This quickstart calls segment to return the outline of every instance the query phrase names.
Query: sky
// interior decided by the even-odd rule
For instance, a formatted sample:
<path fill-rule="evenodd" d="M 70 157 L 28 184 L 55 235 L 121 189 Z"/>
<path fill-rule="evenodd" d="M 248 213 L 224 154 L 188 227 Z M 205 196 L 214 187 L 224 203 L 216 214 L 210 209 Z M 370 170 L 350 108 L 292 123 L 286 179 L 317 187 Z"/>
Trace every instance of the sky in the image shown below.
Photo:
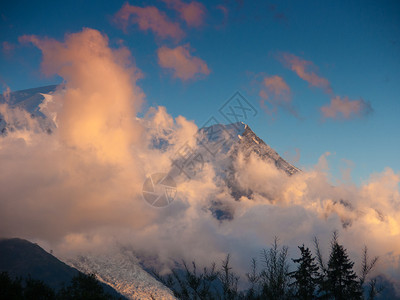
<path fill-rule="evenodd" d="M 61 257 L 87 251 L 102 251 L 105 245 L 128 245 L 150 257 L 155 256 L 166 266 L 183 258 L 205 265 L 212 259 L 219 261 L 227 253 L 232 253 L 233 264 L 245 275 L 250 258 L 271 243 L 276 235 L 294 251 L 301 242 L 312 246 L 312 237 L 317 235 L 326 246 L 334 229 L 340 229 L 340 238 L 348 248 L 351 257 L 360 257 L 360 245 L 367 244 L 372 255 L 380 256 L 379 271 L 400 287 L 400 164 L 399 153 L 400 103 L 400 6 L 398 1 L 326 1 L 288 2 L 159 0 L 153 2 L 79 1 L 18 1 L 2 3 L 0 10 L 0 88 L 5 102 L 0 103 L 0 114 L 7 124 L 7 133 L 0 138 L 0 236 L 25 238 L 37 242 Z M 220 153 L 190 180 L 177 179 L 178 196 L 169 206 L 159 209 L 149 205 L 142 197 L 143 183 L 153 172 L 169 170 L 172 158 L 185 143 L 194 148 L 200 147 L 195 138 L 196 131 L 211 118 L 226 123 L 226 108 L 235 108 L 230 100 L 239 91 L 252 112 L 240 118 L 261 138 L 285 158 L 304 171 L 288 176 L 254 154 L 246 159 L 240 153 L 232 159 L 235 185 L 253 194 L 245 194 L 236 202 L 229 187 L 218 175 L 224 166 L 224 153 Z M 47 118 L 43 121 L 6 101 L 12 91 L 62 83 L 53 93 L 45 95 L 39 109 Z M 228 212 L 233 218 L 223 221 L 215 219 L 215 208 Z M 154 140 L 167 140 L 166 147 L 154 147 Z"/>
<path fill-rule="evenodd" d="M 128 48 L 142 76 L 138 84 L 147 95 L 141 111 L 146 111 L 150 106 L 163 105 L 172 116 L 183 115 L 201 127 L 238 90 L 257 110 L 257 115 L 243 120 L 268 144 L 278 151 L 282 156 L 301 168 L 308 168 L 316 163 L 320 155 L 329 151 L 333 182 L 342 180 L 341 169 L 352 168 L 351 178 L 357 185 L 366 180 L 371 173 L 381 171 L 388 166 L 398 171 L 400 167 L 398 152 L 400 141 L 398 130 L 400 126 L 400 4 L 396 1 L 304 1 L 206 1 L 188 8 L 186 1 L 125 1 L 65 1 L 56 3 L 48 1 L 5 1 L 0 8 L 1 23 L 0 88 L 4 92 L 8 87 L 12 91 L 59 83 L 64 80 L 57 75 L 45 76 L 40 69 L 41 52 L 19 38 L 25 34 L 62 40 L 66 34 L 80 31 L 84 28 L 93 28 L 107 35 L 111 46 Z M 144 24 L 156 14 L 163 16 L 155 26 Z M 177 62 L 173 57 L 178 54 Z"/>

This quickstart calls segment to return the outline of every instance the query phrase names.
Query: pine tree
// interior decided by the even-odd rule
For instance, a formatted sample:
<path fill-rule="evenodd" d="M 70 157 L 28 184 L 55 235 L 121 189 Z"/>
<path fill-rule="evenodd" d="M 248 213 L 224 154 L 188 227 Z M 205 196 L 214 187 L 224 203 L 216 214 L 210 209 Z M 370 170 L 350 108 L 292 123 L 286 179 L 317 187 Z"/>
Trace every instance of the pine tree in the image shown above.
<path fill-rule="evenodd" d="M 331 251 L 327 269 L 325 286 L 327 289 L 326 293 L 328 297 L 338 300 L 355 299 L 362 299 L 361 287 L 358 278 L 353 269 L 354 262 L 350 260 L 344 247 L 338 243 L 338 236 L 337 232 L 334 232 L 331 244 Z"/>
<path fill-rule="evenodd" d="M 304 244 L 298 247 L 301 253 L 301 257 L 297 259 L 292 259 L 294 263 L 300 264 L 299 265 L 296 271 L 290 273 L 290 275 L 294 281 L 292 284 L 295 288 L 294 297 L 297 299 L 302 299 L 306 300 L 315 298 L 314 294 L 317 283 L 318 271 L 318 267 L 315 261 L 315 257 L 313 257 L 309 248 L 305 248 Z"/>

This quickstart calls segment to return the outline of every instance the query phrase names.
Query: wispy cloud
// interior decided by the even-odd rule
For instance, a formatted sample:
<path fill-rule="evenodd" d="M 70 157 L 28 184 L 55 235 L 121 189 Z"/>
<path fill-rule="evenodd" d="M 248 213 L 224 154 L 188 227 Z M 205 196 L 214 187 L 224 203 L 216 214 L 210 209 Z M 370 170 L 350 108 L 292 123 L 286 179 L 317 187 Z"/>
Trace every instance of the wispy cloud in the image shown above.
<path fill-rule="evenodd" d="M 1 45 L 2 46 L 2 50 L 4 54 L 9 55 L 15 50 L 16 47 L 17 46 L 9 42 L 5 41 L 3 41 Z"/>
<path fill-rule="evenodd" d="M 373 110 L 369 102 L 362 99 L 356 100 L 350 100 L 347 96 L 342 98 L 337 96 L 331 100 L 330 104 L 320 108 L 324 118 L 341 119 L 349 119 L 355 116 L 363 116 L 368 114 L 372 112 Z"/>
<path fill-rule="evenodd" d="M 269 77 L 265 77 L 263 81 L 263 85 L 272 93 L 276 96 L 281 96 L 285 95 L 290 94 L 290 89 L 289 87 L 282 77 L 276 75 Z"/>
<path fill-rule="evenodd" d="M 217 9 L 222 12 L 223 18 L 221 23 L 222 24 L 217 27 L 221 28 L 223 27 L 227 24 L 229 16 L 229 11 L 227 7 L 223 5 L 217 5 L 216 8 Z"/>
<path fill-rule="evenodd" d="M 299 57 L 289 53 L 282 53 L 280 56 L 280 60 L 289 68 L 293 71 L 302 79 L 308 82 L 310 86 L 321 88 L 326 92 L 330 94 L 332 93 L 332 89 L 328 80 L 322 77 L 317 74 L 317 67 L 310 61 L 305 60 Z"/>
<path fill-rule="evenodd" d="M 198 74 L 210 75 L 210 70 L 207 65 L 201 58 L 195 57 L 190 54 L 190 48 L 189 44 L 185 44 L 187 45 L 177 47 L 172 49 L 165 46 L 158 49 L 158 61 L 161 67 L 173 70 L 173 76 L 179 78 L 183 80 L 187 80 L 193 78 Z"/>
<path fill-rule="evenodd" d="M 128 26 L 132 24 L 137 24 L 141 30 L 145 31 L 150 30 L 159 37 L 163 39 L 170 38 L 175 40 L 179 40 L 185 35 L 179 24 L 170 20 L 165 13 L 160 11 L 157 7 L 152 6 L 142 7 L 130 5 L 129 3 L 125 3 L 122 7 L 114 16 L 114 21 L 122 27 L 126 31 Z"/>
<path fill-rule="evenodd" d="M 260 90 L 259 95 L 261 98 L 260 104 L 264 111 L 269 114 L 273 114 L 277 113 L 278 108 L 280 107 L 288 111 L 295 116 L 298 117 L 297 111 L 293 108 L 292 103 L 292 99 L 291 90 L 289 86 L 282 77 L 276 75 L 271 76 L 265 76 L 262 81 Z"/>
<path fill-rule="evenodd" d="M 311 87 L 315 87 L 323 89 L 327 94 L 331 96 L 331 100 L 329 104 L 320 108 L 323 118 L 340 119 L 351 119 L 357 117 L 362 117 L 367 115 L 373 111 L 371 104 L 361 98 L 358 100 L 350 100 L 348 96 L 340 97 L 342 96 L 335 95 L 330 83 L 327 79 L 317 74 L 317 68 L 313 62 L 305 60 L 295 55 L 288 53 L 281 53 L 278 58 L 289 68 L 296 73 L 299 77 L 308 82 Z"/>
<path fill-rule="evenodd" d="M 198 27 L 204 24 L 204 18 L 206 14 L 206 10 L 203 4 L 195 1 L 189 2 L 191 3 L 186 3 L 180 0 L 163 0 L 169 7 L 179 12 L 181 18 L 185 21 L 187 25 L 193 27 Z"/>

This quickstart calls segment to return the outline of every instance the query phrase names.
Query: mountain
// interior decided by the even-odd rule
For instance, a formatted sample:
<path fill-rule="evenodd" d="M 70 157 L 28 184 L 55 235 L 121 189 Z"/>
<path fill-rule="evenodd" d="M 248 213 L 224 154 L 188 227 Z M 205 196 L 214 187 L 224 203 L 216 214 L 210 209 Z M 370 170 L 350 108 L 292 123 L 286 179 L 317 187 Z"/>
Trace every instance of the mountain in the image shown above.
<path fill-rule="evenodd" d="M 41 130 L 46 132 L 51 133 L 55 126 L 54 122 L 51 120 L 47 120 L 44 114 L 40 110 L 40 106 L 45 99 L 44 95 L 48 95 L 53 93 L 56 89 L 58 85 L 52 85 L 48 86 L 41 87 L 12 92 L 8 94 L 0 94 L 0 136 L 6 135 L 8 131 L 12 131 L 16 129 L 27 128 L 31 127 L 29 123 L 20 123 L 20 120 L 12 120 L 13 124 L 7 124 L 6 120 L 2 114 L 4 107 L 1 106 L 1 104 L 7 103 L 11 108 L 19 108 L 28 112 L 32 118 L 34 118 L 37 120 Z M 11 116 L 12 119 L 16 116 Z"/>
<path fill-rule="evenodd" d="M 227 154 L 234 158 L 239 152 L 243 154 L 246 159 L 253 153 L 264 160 L 271 162 L 279 169 L 283 171 L 288 175 L 292 175 L 300 171 L 300 170 L 286 161 L 273 149 L 254 133 L 248 125 L 242 122 L 227 124 L 229 125 L 217 124 L 199 129 L 200 137 L 199 143 L 203 145 L 219 143 L 222 146 L 217 150 L 225 155 Z M 204 146 L 209 149 L 213 147 Z M 221 141 L 227 141 L 224 143 Z"/>
<path fill-rule="evenodd" d="M 229 125 L 217 124 L 199 129 L 198 143 L 207 151 L 202 152 L 214 166 L 217 175 L 223 179 L 231 192 L 231 196 L 237 201 L 243 196 L 251 198 L 253 191 L 243 189 L 237 181 L 235 174 L 237 173 L 234 162 L 236 161 L 238 155 L 241 154 L 245 160 L 249 159 L 251 155 L 255 156 L 274 165 L 280 170 L 290 176 L 302 171 L 285 160 L 273 149 L 254 133 L 248 125 L 242 122 L 227 124 Z M 229 215 L 225 214 L 221 210 L 220 213 L 229 220 Z"/>
<path fill-rule="evenodd" d="M 243 155 L 244 159 L 248 159 L 252 154 L 275 165 L 280 170 L 288 176 L 291 176 L 302 171 L 286 161 L 274 150 L 253 132 L 248 125 L 239 122 L 227 125 L 217 124 L 201 128 L 198 132 L 198 147 L 202 154 L 205 162 L 210 162 L 214 167 L 216 175 L 221 178 L 225 185 L 229 188 L 231 196 L 238 202 L 243 195 L 251 198 L 253 191 L 243 189 L 237 181 L 236 176 L 235 162 L 238 155 Z M 86 253 L 80 256 L 67 259 L 67 263 L 82 272 L 87 273 L 95 273 L 101 281 L 109 285 L 130 299 L 150 299 L 154 297 L 158 299 L 175 299 L 171 291 L 157 280 L 141 266 L 142 260 L 137 257 L 131 249 L 121 248 L 113 253 L 94 254 Z M 5 102 L 14 107 L 20 107 L 27 110 L 45 124 L 47 123 L 39 109 L 39 105 L 44 101 L 45 95 L 54 91 L 57 86 L 47 86 L 47 87 L 32 89 L 11 93 L 7 100 L 4 96 L 0 96 L 0 103 Z M 148 128 L 149 133 L 153 138 L 153 147 L 163 151 L 170 146 L 168 137 L 174 134 L 173 130 L 165 130 L 160 134 L 156 129 L 153 137 L 152 129 Z M 211 204 L 209 209 L 214 217 L 221 221 L 233 219 L 233 215 L 228 207 L 215 200 Z M 3 119 L 3 134 L 6 134 L 10 124 L 5 124 Z"/>
<path fill-rule="evenodd" d="M 56 89 L 58 85 L 50 85 L 47 86 L 29 89 L 12 92 L 7 96 L 6 94 L 0 95 L 0 103 L 8 102 L 8 104 L 22 108 L 33 114 L 42 115 L 39 109 L 39 105 L 43 102 L 44 98 L 43 94 L 49 94 L 53 93 Z"/>
<path fill-rule="evenodd" d="M 60 288 L 63 283 L 67 284 L 71 280 L 73 276 L 77 275 L 78 271 L 72 268 L 45 251 L 41 247 L 26 240 L 15 238 L 11 239 L 0 239 L 0 272 L 7 271 L 10 275 L 15 277 L 20 276 L 25 277 L 29 274 L 35 279 L 41 280 L 48 284 L 51 287 L 56 289 Z"/>
<path fill-rule="evenodd" d="M 80 272 L 78 270 L 66 264 L 47 252 L 39 246 L 26 240 L 17 238 L 13 238 L 11 239 L 0 239 L 0 272 L 6 272 L 12 277 L 20 277 L 25 278 L 29 275 L 34 279 L 42 281 L 53 289 L 58 290 L 65 285 L 67 285 L 72 281 L 70 280 Z M 102 283 L 102 286 L 105 292 L 115 296 L 120 297 L 121 295 L 108 285 Z"/>

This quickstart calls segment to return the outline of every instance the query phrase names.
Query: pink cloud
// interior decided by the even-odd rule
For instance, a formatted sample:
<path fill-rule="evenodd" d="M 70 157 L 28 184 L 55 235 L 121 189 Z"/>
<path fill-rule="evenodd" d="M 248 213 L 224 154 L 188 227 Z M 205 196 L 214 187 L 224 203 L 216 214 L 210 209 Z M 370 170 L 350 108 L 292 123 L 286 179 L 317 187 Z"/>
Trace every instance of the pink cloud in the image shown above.
<path fill-rule="evenodd" d="M 317 67 L 310 61 L 305 60 L 292 54 L 288 53 L 283 53 L 281 59 L 287 67 L 296 73 L 299 77 L 308 82 L 311 86 L 320 88 L 324 89 L 328 94 L 332 93 L 332 89 L 331 89 L 329 81 L 326 79 L 317 75 L 316 71 Z"/>
<path fill-rule="evenodd" d="M 261 89 L 258 95 L 262 98 L 260 104 L 263 109 L 269 114 L 276 113 L 279 106 L 287 110 L 294 115 L 298 116 L 296 110 L 292 107 L 291 90 L 288 85 L 282 77 L 275 75 L 268 77 L 269 76 L 264 77 L 261 85 Z"/>
<path fill-rule="evenodd" d="M 215 7 L 217 8 L 216 9 L 220 10 L 222 12 L 223 18 L 220 26 L 217 27 L 224 27 L 227 23 L 229 16 L 229 11 L 227 7 L 223 5 L 219 5 Z"/>
<path fill-rule="evenodd" d="M 328 80 L 319 76 L 316 72 L 317 68 L 311 61 L 307 61 L 290 53 L 283 53 L 280 58 L 283 63 L 289 68 L 296 73 L 299 77 L 308 82 L 310 86 L 321 88 L 328 94 L 332 96 L 330 104 L 320 108 L 324 118 L 339 119 L 350 119 L 356 116 L 363 116 L 373 111 L 373 110 L 369 102 L 364 101 L 363 99 L 355 100 L 350 100 L 347 96 L 345 97 L 335 96 Z"/>
<path fill-rule="evenodd" d="M 16 46 L 13 44 L 9 42 L 5 41 L 3 41 L 2 44 L 2 49 L 5 54 L 10 54 L 12 53 Z"/>
<path fill-rule="evenodd" d="M 206 63 L 201 59 L 197 57 L 193 57 L 190 53 L 190 48 L 189 44 L 185 44 L 187 45 L 177 47 L 173 49 L 164 46 L 158 49 L 158 60 L 161 67 L 173 70 L 173 76 L 183 80 L 187 80 L 193 78 L 196 74 L 200 74 L 209 75 L 210 71 Z"/>
<path fill-rule="evenodd" d="M 85 28 L 80 32 L 65 35 L 65 42 L 29 35 L 19 37 L 20 42 L 31 43 L 41 50 L 43 57 L 41 68 L 46 75 L 58 74 L 66 81 L 66 88 L 62 104 L 63 110 L 57 114 L 57 121 L 59 128 L 59 132 L 68 145 L 81 149 L 90 149 L 105 161 L 121 160 L 128 159 L 131 143 L 138 138 L 138 133 L 133 134 L 126 133 L 130 130 L 135 130 L 132 118 L 141 105 L 143 98 L 141 90 L 132 81 L 137 79 L 139 70 L 131 63 L 129 51 L 125 48 L 113 49 L 109 47 L 108 37 L 93 29 Z M 111 148 L 107 143 L 114 144 Z"/>
<path fill-rule="evenodd" d="M 204 19 L 206 12 L 204 5 L 200 3 L 195 1 L 188 3 L 186 3 L 180 0 L 163 0 L 169 7 L 179 12 L 181 18 L 186 22 L 188 26 L 197 27 L 201 26 L 204 22 Z"/>
<path fill-rule="evenodd" d="M 272 93 L 276 96 L 280 96 L 291 92 L 289 87 L 282 77 L 276 75 L 269 77 L 265 77 L 263 81 L 263 85 Z"/>
<path fill-rule="evenodd" d="M 355 116 L 359 116 L 367 114 L 372 112 L 372 108 L 369 102 L 364 101 L 363 99 L 355 100 L 350 100 L 347 96 L 343 98 L 337 96 L 331 100 L 330 104 L 325 106 L 321 107 L 321 111 L 325 119 L 326 118 L 338 119 L 340 118 L 349 119 Z"/>
<path fill-rule="evenodd" d="M 114 19 L 117 24 L 121 25 L 125 31 L 130 24 L 137 24 L 142 31 L 150 30 L 154 32 L 157 36 L 163 39 L 170 38 L 177 40 L 179 40 L 185 35 L 178 23 L 170 21 L 166 14 L 160 11 L 156 7 L 152 6 L 143 7 L 133 6 L 126 2 L 119 11 L 115 14 Z"/>

